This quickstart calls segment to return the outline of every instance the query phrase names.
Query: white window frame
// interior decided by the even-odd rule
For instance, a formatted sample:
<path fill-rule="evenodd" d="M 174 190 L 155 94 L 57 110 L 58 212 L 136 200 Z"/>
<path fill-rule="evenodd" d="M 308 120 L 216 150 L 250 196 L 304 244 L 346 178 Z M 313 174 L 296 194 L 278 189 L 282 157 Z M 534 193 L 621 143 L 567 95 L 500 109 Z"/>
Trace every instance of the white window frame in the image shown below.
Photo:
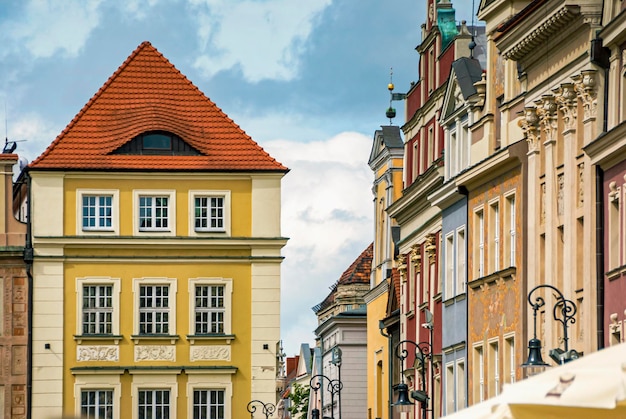
<path fill-rule="evenodd" d="M 445 237 L 445 266 L 446 264 L 445 274 L 446 278 L 445 279 L 445 299 L 449 299 L 454 297 L 457 293 L 455 289 L 456 278 L 455 273 L 455 237 L 454 232 L 449 232 Z"/>
<path fill-rule="evenodd" d="M 491 269 L 490 273 L 500 271 L 500 248 L 501 244 L 500 235 L 500 225 L 501 221 L 500 206 L 500 199 L 496 198 L 489 202 L 489 223 L 490 249 L 489 259 L 490 261 L 489 266 Z"/>
<path fill-rule="evenodd" d="M 478 390 L 479 396 L 479 400 L 473 400 L 473 403 L 480 402 L 484 401 L 484 390 L 485 386 L 484 363 L 485 357 L 484 348 L 483 344 L 477 344 L 473 346 L 474 366 L 474 387 Z"/>
<path fill-rule="evenodd" d="M 478 261 L 476 272 L 478 278 L 485 276 L 485 248 L 484 250 L 485 242 L 485 215 L 483 205 L 474 210 L 475 222 L 474 228 L 475 232 L 474 242 L 478 242 L 478 246 L 475 246 L 475 250 Z"/>
<path fill-rule="evenodd" d="M 113 390 L 113 419 L 121 418 L 120 413 L 121 385 L 119 374 L 75 374 L 74 393 L 74 404 L 75 414 L 77 417 L 81 417 L 82 400 L 81 399 L 82 391 L 105 390 Z"/>
<path fill-rule="evenodd" d="M 197 237 L 200 236 L 208 236 L 212 235 L 219 236 L 231 236 L 231 191 L 227 190 L 190 190 L 188 195 L 189 197 L 189 235 Z M 195 225 L 196 218 L 195 211 L 195 198 L 223 198 L 223 228 L 196 228 Z"/>
<path fill-rule="evenodd" d="M 120 333 L 120 302 L 121 282 L 120 278 L 104 277 L 86 277 L 76 278 L 76 336 L 91 336 L 83 334 L 83 309 L 84 287 L 87 286 L 99 286 L 101 285 L 113 287 L 112 294 L 112 303 L 113 307 L 112 316 L 112 331 L 111 336 L 118 336 Z"/>
<path fill-rule="evenodd" d="M 172 374 L 150 374 L 140 370 L 138 371 L 129 371 L 132 376 L 131 390 L 132 408 L 131 419 L 138 419 L 138 411 L 139 407 L 138 398 L 140 390 L 169 390 L 170 394 L 170 404 L 169 419 L 176 419 L 177 415 L 178 388 L 177 375 L 181 371 L 176 371 Z"/>
<path fill-rule="evenodd" d="M 455 397 L 456 395 L 456 391 L 455 386 L 456 382 L 455 378 L 456 374 L 455 369 L 455 364 L 453 360 L 452 362 L 446 363 L 445 388 L 446 401 L 445 406 L 445 414 L 447 415 L 452 413 L 455 411 L 456 401 Z"/>
<path fill-rule="evenodd" d="M 465 229 L 465 225 L 456 229 L 455 245 L 456 259 L 455 267 L 456 273 L 456 294 L 458 295 L 466 292 L 467 273 L 466 262 L 466 254 L 467 238 Z"/>
<path fill-rule="evenodd" d="M 195 292 L 196 286 L 220 286 L 224 287 L 224 309 L 223 334 L 228 335 L 232 334 L 232 301 L 233 283 L 232 278 L 223 278 L 219 277 L 209 278 L 199 278 L 191 278 L 188 282 L 189 308 L 189 331 L 193 333 L 193 336 L 203 336 L 197 333 L 195 327 Z"/>
<path fill-rule="evenodd" d="M 466 397 L 466 389 L 465 368 L 465 358 L 458 358 L 455 363 L 455 411 L 461 410 L 466 407 L 467 402 Z"/>
<path fill-rule="evenodd" d="M 220 390 L 224 391 L 224 418 L 232 418 L 232 399 L 233 395 L 232 388 L 232 379 L 230 374 L 206 374 L 206 372 L 196 372 L 192 370 L 187 370 L 188 377 L 187 384 L 187 410 L 189 419 L 193 419 L 193 409 L 194 405 L 193 394 L 194 390 Z"/>
<path fill-rule="evenodd" d="M 169 310 L 168 321 L 168 333 L 163 336 L 172 336 L 176 335 L 176 311 L 177 289 L 177 280 L 174 278 L 165 278 L 146 277 L 142 278 L 133 278 L 133 294 L 134 307 L 133 314 L 134 318 L 133 327 L 133 338 L 138 337 L 148 337 L 153 335 L 140 334 L 140 286 L 169 286 L 168 299 L 168 306 Z"/>
<path fill-rule="evenodd" d="M 80 236 L 99 235 L 120 235 L 119 218 L 119 190 L 113 189 L 76 189 L 76 234 Z M 94 196 L 98 197 L 107 196 L 111 196 L 111 227 L 83 227 L 83 196 Z"/>
<path fill-rule="evenodd" d="M 500 377 L 499 373 L 501 360 L 500 351 L 499 338 L 495 338 L 488 341 L 488 347 L 489 377 L 488 395 L 490 398 L 499 395 L 500 391 Z"/>
<path fill-rule="evenodd" d="M 152 236 L 156 235 L 171 236 L 176 236 L 176 195 L 175 190 L 133 190 L 133 203 L 134 207 L 133 214 L 133 231 L 134 235 L 143 236 Z M 167 228 L 154 228 L 156 227 L 144 228 L 140 227 L 140 197 L 164 197 L 168 198 L 168 205 Z"/>
<path fill-rule="evenodd" d="M 512 267 L 516 265 L 516 196 L 515 192 L 510 192 L 505 195 L 506 208 L 505 219 L 506 224 L 505 229 L 506 238 L 507 244 L 506 242 L 505 252 L 508 253 L 509 265 Z"/>
<path fill-rule="evenodd" d="M 512 333 L 504 335 L 504 347 L 505 351 L 504 356 L 504 371 L 507 375 L 505 378 L 505 383 L 514 383 L 516 380 L 516 371 L 515 348 L 515 333 Z"/>

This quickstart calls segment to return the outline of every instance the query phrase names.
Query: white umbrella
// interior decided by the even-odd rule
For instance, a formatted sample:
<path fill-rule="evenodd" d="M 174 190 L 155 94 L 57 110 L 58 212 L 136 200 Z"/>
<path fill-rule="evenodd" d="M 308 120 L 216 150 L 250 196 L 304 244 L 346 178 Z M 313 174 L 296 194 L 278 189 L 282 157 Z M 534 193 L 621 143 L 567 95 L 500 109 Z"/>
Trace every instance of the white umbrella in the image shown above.
<path fill-rule="evenodd" d="M 475 418 L 506 419 L 565 418 L 570 419 L 585 418 L 626 418 L 626 344 L 620 344 L 595 352 L 563 365 L 548 370 L 543 373 L 504 387 L 503 393 L 497 397 L 446 417 L 450 419 Z"/>

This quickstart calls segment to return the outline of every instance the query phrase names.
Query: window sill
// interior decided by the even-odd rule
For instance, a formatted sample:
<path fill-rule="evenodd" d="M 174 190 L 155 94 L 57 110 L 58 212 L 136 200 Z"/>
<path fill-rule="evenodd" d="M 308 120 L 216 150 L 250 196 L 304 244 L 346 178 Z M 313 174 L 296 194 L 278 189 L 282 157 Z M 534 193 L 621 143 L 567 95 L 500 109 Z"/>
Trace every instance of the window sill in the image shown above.
<path fill-rule="evenodd" d="M 155 340 L 162 341 L 169 340 L 173 346 L 180 337 L 179 335 L 175 335 L 153 334 L 144 334 L 142 335 L 131 335 L 131 339 L 133 340 L 135 344 L 139 344 L 142 340 Z"/>
<path fill-rule="evenodd" d="M 235 334 L 201 334 L 199 335 L 187 335 L 187 339 L 191 345 L 195 344 L 196 340 L 200 341 L 217 340 L 224 340 L 228 344 L 232 343 L 230 342 L 235 339 Z"/>
<path fill-rule="evenodd" d="M 74 335 L 74 340 L 80 345 L 84 341 L 112 341 L 116 346 L 123 339 L 123 335 L 103 334 L 95 334 L 91 335 Z"/>
<path fill-rule="evenodd" d="M 199 234 L 212 233 L 224 234 L 227 232 L 226 229 L 195 229 L 194 231 Z"/>

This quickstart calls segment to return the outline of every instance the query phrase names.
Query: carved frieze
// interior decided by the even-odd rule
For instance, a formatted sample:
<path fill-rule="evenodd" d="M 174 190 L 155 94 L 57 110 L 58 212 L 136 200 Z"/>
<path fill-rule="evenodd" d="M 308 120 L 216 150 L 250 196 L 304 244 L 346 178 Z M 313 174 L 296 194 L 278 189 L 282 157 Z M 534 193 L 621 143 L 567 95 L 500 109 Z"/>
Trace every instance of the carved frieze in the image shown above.
<path fill-rule="evenodd" d="M 585 194 L 584 189 L 584 163 L 580 163 L 578 166 L 578 185 L 577 196 L 578 194 L 577 205 L 578 207 L 582 207 L 584 203 L 584 198 Z"/>
<path fill-rule="evenodd" d="M 226 345 L 208 345 L 206 346 L 190 346 L 190 359 L 193 363 L 193 361 L 230 361 L 230 347 Z"/>
<path fill-rule="evenodd" d="M 176 357 L 176 353 L 175 346 L 171 345 L 136 345 L 135 348 L 134 358 L 136 362 L 143 361 L 175 361 Z"/>
<path fill-rule="evenodd" d="M 115 362 L 119 361 L 119 346 L 115 345 L 105 345 L 85 346 L 79 345 L 77 348 L 77 361 L 81 362 L 90 361 L 104 361 Z"/>

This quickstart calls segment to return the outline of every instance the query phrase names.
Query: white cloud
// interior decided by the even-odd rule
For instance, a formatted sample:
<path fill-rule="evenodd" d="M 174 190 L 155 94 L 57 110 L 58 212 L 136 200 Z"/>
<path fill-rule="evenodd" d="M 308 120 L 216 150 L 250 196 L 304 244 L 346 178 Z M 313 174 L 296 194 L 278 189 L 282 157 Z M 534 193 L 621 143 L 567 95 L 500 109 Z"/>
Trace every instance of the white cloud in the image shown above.
<path fill-rule="evenodd" d="M 333 0 L 309 0 L 305 2 L 289 0 L 255 1 L 251 0 L 236 1 L 230 0 L 189 0 L 196 13 L 202 53 L 195 61 L 195 67 L 209 77 L 223 70 L 239 68 L 247 82 L 257 82 L 265 79 L 284 80 L 289 81 L 297 76 L 300 56 L 305 49 L 305 45 L 314 27 L 316 18 Z"/>
<path fill-rule="evenodd" d="M 372 201 L 371 190 L 373 175 L 367 164 L 371 145 L 371 139 L 359 133 L 345 132 L 326 140 L 304 143 L 287 140 L 275 140 L 262 143 L 265 150 L 291 169 L 282 182 L 282 209 L 283 235 L 291 238 L 283 252 L 285 259 L 282 268 L 282 336 L 288 354 L 298 349 L 300 343 L 314 341 L 313 331 L 317 326 L 316 318 L 311 308 L 323 300 L 334 283 L 371 241 L 373 236 Z"/>
<path fill-rule="evenodd" d="M 11 121 L 9 125 L 8 139 L 11 141 L 17 141 L 18 145 L 16 153 L 27 158 L 30 161 L 39 156 L 61 131 L 58 127 L 35 114 L 21 114 L 19 117 Z"/>
<path fill-rule="evenodd" d="M 23 48 L 32 56 L 36 58 L 49 57 L 60 51 L 70 56 L 76 56 L 81 50 L 93 29 L 98 26 L 100 18 L 98 10 L 102 0 L 93 0 L 85 1 L 81 0 L 47 1 L 30 0 L 24 7 L 23 13 L 5 21 L 0 27 L 0 38 L 7 47 L 4 51 L 4 55 L 11 53 L 24 53 Z"/>

